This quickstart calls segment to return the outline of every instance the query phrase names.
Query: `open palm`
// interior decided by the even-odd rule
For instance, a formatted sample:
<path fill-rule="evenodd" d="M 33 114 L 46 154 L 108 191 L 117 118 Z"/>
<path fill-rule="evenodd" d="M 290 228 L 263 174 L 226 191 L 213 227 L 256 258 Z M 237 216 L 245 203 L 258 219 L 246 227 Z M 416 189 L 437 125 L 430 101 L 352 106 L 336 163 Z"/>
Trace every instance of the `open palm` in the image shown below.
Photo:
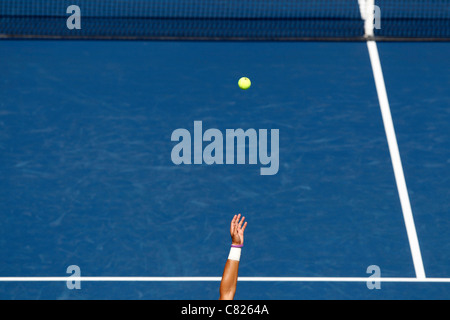
<path fill-rule="evenodd" d="M 230 232 L 232 240 L 232 244 L 235 245 L 243 245 L 244 241 L 244 231 L 247 225 L 247 222 L 244 223 L 245 216 L 244 218 L 243 216 L 241 220 L 241 214 L 239 214 L 234 216 L 231 222 L 230 228 Z"/>

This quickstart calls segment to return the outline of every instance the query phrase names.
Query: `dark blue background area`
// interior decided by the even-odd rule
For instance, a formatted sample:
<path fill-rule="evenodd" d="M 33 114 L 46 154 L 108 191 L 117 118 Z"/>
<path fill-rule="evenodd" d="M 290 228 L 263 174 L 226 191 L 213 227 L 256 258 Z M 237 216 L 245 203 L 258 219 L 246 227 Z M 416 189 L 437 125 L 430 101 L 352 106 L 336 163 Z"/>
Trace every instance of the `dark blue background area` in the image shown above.
<path fill-rule="evenodd" d="M 2 204 L 0 232 L 0 276 L 65 276 L 67 265 L 79 265 L 83 276 L 221 276 L 229 248 L 229 221 L 235 213 L 245 214 L 248 223 L 239 276 L 365 277 L 368 265 L 378 265 L 385 277 L 411 277 L 415 276 L 366 46 L 362 43 L 247 43 L 43 41 L 2 41 L 0 48 L 0 97 L 0 200 Z M 385 44 L 380 45 L 380 54 L 386 77 L 386 83 L 426 270 L 429 276 L 447 277 L 450 264 L 448 226 L 448 102 L 448 44 Z M 180 127 L 193 132 L 193 122 L 200 119 L 205 129 L 280 129 L 280 170 L 275 176 L 260 176 L 260 165 L 174 165 L 171 160 L 171 132 Z M 8 299 L 64 298 L 97 299 L 217 299 L 219 283 L 130 283 L 83 283 L 80 291 L 68 291 L 64 283 L 0 283 L 0 297 Z M 239 283 L 237 299 L 267 299 L 433 297 L 448 296 L 450 286 L 440 284 L 385 284 L 380 291 L 369 291 L 363 283 L 251 283 Z M 247 92 L 236 87 L 240 76 L 249 76 L 253 85 Z"/>
<path fill-rule="evenodd" d="M 82 282 L 80 290 L 68 290 L 64 282 L 29 282 L 25 283 L 1 283 L 2 299 L 41 299 L 76 300 L 101 299 L 134 299 L 169 300 L 177 299 L 198 300 L 217 300 L 219 296 L 219 282 L 86 282 Z M 380 290 L 369 290 L 364 282 L 353 283 L 343 282 L 238 282 L 235 300 L 322 300 L 383 300 L 388 299 L 392 300 L 409 299 L 421 300 L 425 299 L 448 300 L 448 283 L 382 283 Z"/>
<path fill-rule="evenodd" d="M 392 115 L 396 128 L 397 136 L 412 206 L 424 261 L 424 266 L 428 277 L 450 277 L 450 238 L 447 234 L 450 227 L 450 154 L 449 150 L 450 132 L 449 128 L 450 120 L 450 96 L 449 92 L 450 84 L 450 68 L 447 56 L 450 51 L 450 43 L 422 43 L 416 44 L 395 43 L 391 44 L 380 44 L 380 49 L 386 84 L 388 88 Z"/>

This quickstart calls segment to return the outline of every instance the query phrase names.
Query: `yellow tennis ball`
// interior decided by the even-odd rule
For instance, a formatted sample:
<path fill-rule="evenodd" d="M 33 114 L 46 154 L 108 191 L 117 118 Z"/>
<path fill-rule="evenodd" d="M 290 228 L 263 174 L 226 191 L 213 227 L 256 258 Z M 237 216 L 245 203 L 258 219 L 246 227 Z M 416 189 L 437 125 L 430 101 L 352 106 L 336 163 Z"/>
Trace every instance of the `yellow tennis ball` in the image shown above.
<path fill-rule="evenodd" d="M 243 90 L 246 90 L 250 88 L 251 84 L 251 82 L 249 78 L 245 77 L 241 77 L 238 82 L 239 87 Z"/>

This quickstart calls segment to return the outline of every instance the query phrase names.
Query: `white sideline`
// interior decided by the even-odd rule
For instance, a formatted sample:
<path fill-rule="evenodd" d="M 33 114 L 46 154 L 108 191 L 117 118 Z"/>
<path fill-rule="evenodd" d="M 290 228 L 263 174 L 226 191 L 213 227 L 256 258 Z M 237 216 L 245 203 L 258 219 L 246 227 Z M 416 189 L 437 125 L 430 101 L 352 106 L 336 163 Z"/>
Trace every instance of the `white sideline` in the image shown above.
<path fill-rule="evenodd" d="M 422 279 L 426 278 L 425 272 L 418 239 L 408 193 L 403 170 L 399 151 L 391 114 L 383 75 L 379 56 L 377 46 L 375 41 L 367 41 L 367 44 L 378 96 L 380 106 L 385 130 L 389 148 L 392 163 L 396 182 L 402 209 L 414 266 L 417 278 Z"/>

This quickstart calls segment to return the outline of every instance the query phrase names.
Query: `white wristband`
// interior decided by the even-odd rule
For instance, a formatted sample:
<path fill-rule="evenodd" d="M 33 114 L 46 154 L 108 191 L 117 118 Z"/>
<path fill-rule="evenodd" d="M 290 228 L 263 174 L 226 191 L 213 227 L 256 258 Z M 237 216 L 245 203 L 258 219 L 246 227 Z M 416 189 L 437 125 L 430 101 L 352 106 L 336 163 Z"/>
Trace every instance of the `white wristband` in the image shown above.
<path fill-rule="evenodd" d="M 231 247 L 230 252 L 228 258 L 230 260 L 240 261 L 241 252 L 241 248 Z"/>

